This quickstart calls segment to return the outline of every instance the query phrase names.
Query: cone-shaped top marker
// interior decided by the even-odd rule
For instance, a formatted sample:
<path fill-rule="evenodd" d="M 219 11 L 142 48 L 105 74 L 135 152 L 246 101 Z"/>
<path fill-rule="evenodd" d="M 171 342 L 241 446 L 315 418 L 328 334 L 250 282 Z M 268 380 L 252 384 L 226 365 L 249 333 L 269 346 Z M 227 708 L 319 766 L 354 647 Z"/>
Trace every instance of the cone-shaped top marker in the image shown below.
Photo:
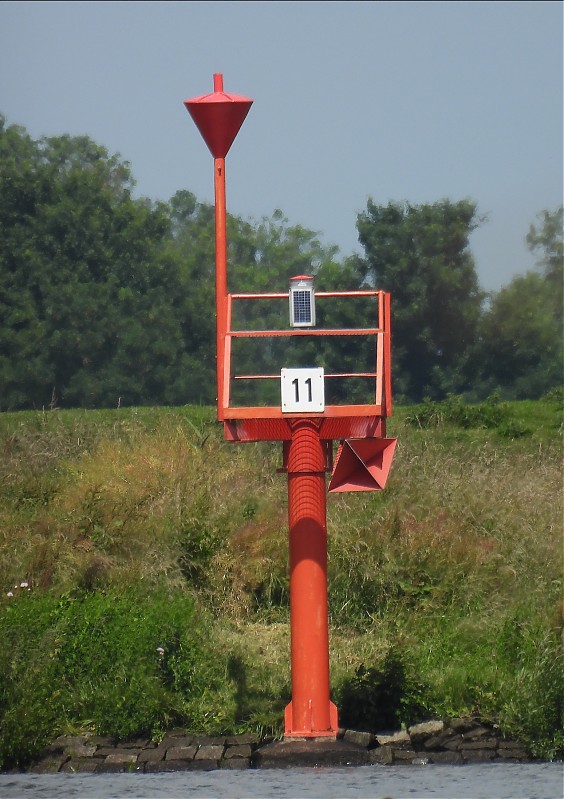
<path fill-rule="evenodd" d="M 184 104 L 192 117 L 214 158 L 225 158 L 251 106 L 253 101 L 248 98 L 223 92 L 223 74 L 214 74 L 214 92 L 185 101 Z"/>

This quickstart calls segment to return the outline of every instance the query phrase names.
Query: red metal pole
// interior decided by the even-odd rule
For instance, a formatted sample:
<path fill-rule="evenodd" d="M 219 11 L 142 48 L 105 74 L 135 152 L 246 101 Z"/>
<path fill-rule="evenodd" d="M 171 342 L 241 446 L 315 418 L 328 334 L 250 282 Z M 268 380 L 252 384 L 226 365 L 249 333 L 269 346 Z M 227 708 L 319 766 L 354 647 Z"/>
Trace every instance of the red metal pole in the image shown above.
<path fill-rule="evenodd" d="M 224 396 L 224 348 L 227 312 L 227 247 L 226 214 L 225 167 L 225 158 L 214 158 L 214 167 L 215 208 L 216 268 L 216 360 L 218 420 L 223 422 L 225 405 Z"/>
<path fill-rule="evenodd" d="M 312 420 L 298 420 L 292 423 L 292 436 L 287 459 L 289 523 L 291 656 L 292 698 L 285 711 L 285 735 L 289 737 L 335 737 L 338 729 L 337 707 L 330 701 L 327 581 L 327 542 L 326 519 L 325 453 L 320 438 L 318 425 Z"/>

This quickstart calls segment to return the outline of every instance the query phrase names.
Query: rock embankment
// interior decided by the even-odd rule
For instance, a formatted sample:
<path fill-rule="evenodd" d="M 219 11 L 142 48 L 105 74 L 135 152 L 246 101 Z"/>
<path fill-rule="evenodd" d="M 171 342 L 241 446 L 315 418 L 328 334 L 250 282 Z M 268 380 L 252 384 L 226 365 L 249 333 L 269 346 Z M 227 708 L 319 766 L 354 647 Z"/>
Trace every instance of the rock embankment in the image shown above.
<path fill-rule="evenodd" d="M 172 730 L 158 744 L 147 739 L 123 741 L 97 736 L 61 736 L 45 749 L 41 759 L 28 769 L 35 773 L 78 772 L 112 773 L 119 772 L 160 772 L 190 770 L 234 769 L 305 766 L 343 766 L 404 764 L 423 765 L 434 763 L 463 764 L 468 762 L 502 760 L 507 761 L 523 761 L 531 759 L 526 747 L 517 741 L 506 740 L 497 728 L 472 719 L 454 719 L 447 722 L 432 721 L 412 726 L 405 730 L 385 734 L 340 730 L 337 739 L 287 739 L 280 741 L 261 739 L 254 734 L 214 737 L 195 736 L 184 730 Z"/>

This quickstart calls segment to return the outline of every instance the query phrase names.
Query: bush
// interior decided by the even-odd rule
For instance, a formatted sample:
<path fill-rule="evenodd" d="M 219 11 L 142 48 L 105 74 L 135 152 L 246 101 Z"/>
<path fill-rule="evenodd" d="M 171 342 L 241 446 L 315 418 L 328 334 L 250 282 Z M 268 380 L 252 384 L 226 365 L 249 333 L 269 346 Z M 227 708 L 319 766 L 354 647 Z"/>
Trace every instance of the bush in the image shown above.
<path fill-rule="evenodd" d="M 1 686 L 0 693 L 0 768 L 11 767 L 29 761 L 52 737 L 70 731 L 87 731 L 124 738 L 149 734 L 157 739 L 171 724 L 182 723 L 196 731 L 217 732 L 233 727 L 233 685 L 225 678 L 226 666 L 212 649 L 205 619 L 195 611 L 193 601 L 185 594 L 159 592 L 149 598 L 131 592 L 121 595 L 110 593 L 82 593 L 57 599 L 49 595 L 13 597 L 0 621 L 0 637 L 3 643 L 0 659 Z"/>
<path fill-rule="evenodd" d="M 519 422 L 513 419 L 510 406 L 504 403 L 500 403 L 496 396 L 492 396 L 485 402 L 478 404 L 467 404 L 461 396 L 451 395 L 441 402 L 435 402 L 428 400 L 417 406 L 410 413 L 408 419 L 411 424 L 417 427 L 425 428 L 434 427 L 439 425 L 450 424 L 463 429 L 495 429 L 506 437 L 512 438 L 530 434 L 530 431 Z"/>

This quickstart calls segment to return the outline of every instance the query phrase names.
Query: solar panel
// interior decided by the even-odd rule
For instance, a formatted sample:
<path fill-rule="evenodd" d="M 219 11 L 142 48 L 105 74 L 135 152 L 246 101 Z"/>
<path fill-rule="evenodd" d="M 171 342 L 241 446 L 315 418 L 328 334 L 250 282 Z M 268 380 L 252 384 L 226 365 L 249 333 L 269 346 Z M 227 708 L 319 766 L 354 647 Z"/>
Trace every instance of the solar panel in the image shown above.
<path fill-rule="evenodd" d="M 311 291 L 307 290 L 295 290 L 293 293 L 293 316 L 294 324 L 299 325 L 310 325 L 312 322 L 311 295 Z"/>

